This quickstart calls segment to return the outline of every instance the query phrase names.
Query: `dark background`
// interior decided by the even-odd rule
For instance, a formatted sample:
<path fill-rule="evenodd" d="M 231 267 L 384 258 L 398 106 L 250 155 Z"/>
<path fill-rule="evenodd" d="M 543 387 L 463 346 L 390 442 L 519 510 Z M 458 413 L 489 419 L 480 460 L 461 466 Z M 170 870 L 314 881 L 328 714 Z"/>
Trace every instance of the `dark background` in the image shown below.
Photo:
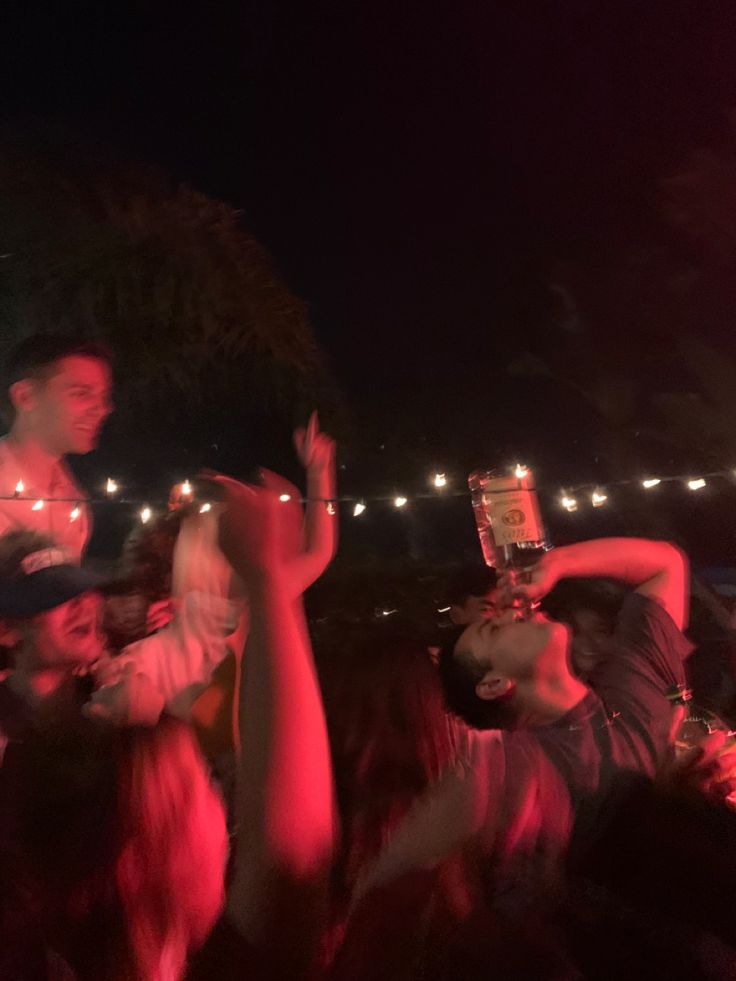
<path fill-rule="evenodd" d="M 616 295 L 611 269 L 643 241 L 676 253 L 675 234 L 659 223 L 661 183 L 696 150 L 727 140 L 736 86 L 736 8 L 721 1 L 618 2 L 452 3 L 289 3 L 246 0 L 208 4 L 188 3 L 5 4 L 3 8 L 0 101 L 4 121 L 27 117 L 69 124 L 242 209 L 247 226 L 270 251 L 287 282 L 309 304 L 311 324 L 342 397 L 342 412 L 332 422 L 341 438 L 342 490 L 354 494 L 422 491 L 434 469 L 447 471 L 458 488 L 470 466 L 523 459 L 535 465 L 546 487 L 632 476 L 650 466 L 669 474 L 729 467 L 736 459 L 699 458 L 699 447 L 641 443 L 641 449 L 611 451 L 610 432 L 574 386 L 544 374 L 509 372 L 508 365 L 521 354 L 549 359 L 571 339 L 560 335 L 560 299 L 549 287 L 557 269 L 584 267 L 588 293 L 602 281 Z M 638 316 L 617 316 L 613 339 L 604 315 L 611 295 L 603 290 L 588 307 L 589 328 L 614 348 L 618 364 L 663 392 L 690 391 L 687 365 L 660 357 L 671 329 L 663 313 L 645 339 Z M 429 557 L 436 549 L 422 529 L 428 521 L 471 548 L 472 527 L 451 503 L 416 506 L 413 517 L 365 514 L 362 547 L 407 549 Z M 663 530 L 683 536 L 710 561 L 730 549 L 732 490 L 723 486 L 696 518 L 673 490 Z M 607 514 L 550 515 L 558 538 L 603 530 L 650 530 L 640 492 L 621 491 Z M 692 319 L 713 343 L 730 344 L 730 312 L 711 321 Z"/>

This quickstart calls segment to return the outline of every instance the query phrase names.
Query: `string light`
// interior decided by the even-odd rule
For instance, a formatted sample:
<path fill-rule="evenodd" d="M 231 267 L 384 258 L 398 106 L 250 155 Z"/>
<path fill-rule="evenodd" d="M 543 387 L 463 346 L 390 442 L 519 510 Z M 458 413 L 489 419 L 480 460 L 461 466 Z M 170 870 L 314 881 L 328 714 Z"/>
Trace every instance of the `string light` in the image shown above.
<path fill-rule="evenodd" d="M 19 495 L 23 494 L 25 490 L 25 486 L 23 480 L 19 479 L 15 487 L 15 495 Z"/>
<path fill-rule="evenodd" d="M 202 504 L 199 510 L 200 515 L 201 514 L 208 513 L 211 509 L 211 504 L 207 502 L 203 504 Z"/>
<path fill-rule="evenodd" d="M 601 507 L 608 499 L 607 495 L 600 490 L 593 491 L 591 498 L 592 503 L 594 507 Z"/>
<path fill-rule="evenodd" d="M 70 513 L 70 519 L 69 517 L 70 522 L 75 522 L 79 518 L 81 513 L 80 509 L 77 505 Z"/>
<path fill-rule="evenodd" d="M 152 516 L 152 511 L 150 507 L 144 507 L 140 513 L 140 519 L 143 524 L 145 524 L 149 522 Z"/>
<path fill-rule="evenodd" d="M 353 512 L 353 516 L 358 517 L 364 513 L 366 509 L 366 505 L 362 502 L 358 502 L 354 504 Z"/>
<path fill-rule="evenodd" d="M 118 490 L 118 485 L 116 481 L 111 478 L 108 478 L 106 484 L 106 493 L 111 496 L 115 495 Z"/>
<path fill-rule="evenodd" d="M 285 493 L 280 495 L 279 499 L 280 501 L 285 503 L 291 500 L 291 495 Z"/>
<path fill-rule="evenodd" d="M 33 505 L 31 511 L 41 511 L 44 507 L 44 500 L 37 500 Z"/>
<path fill-rule="evenodd" d="M 642 486 L 646 489 L 650 489 L 659 485 L 662 481 L 658 478 L 652 478 L 648 479 L 642 480 Z"/>
<path fill-rule="evenodd" d="M 522 479 L 526 477 L 529 473 L 529 469 L 525 466 L 521 464 L 517 463 L 514 470 L 514 476 L 518 479 Z"/>
<path fill-rule="evenodd" d="M 407 503 L 407 498 L 403 496 L 397 496 L 394 500 L 394 505 L 396 508 L 400 508 L 404 507 Z"/>
<path fill-rule="evenodd" d="M 445 473 L 436 473 L 434 476 L 434 486 L 439 489 L 447 486 L 447 479 Z"/>
<path fill-rule="evenodd" d="M 697 478 L 695 479 L 688 480 L 687 485 L 690 490 L 695 491 L 702 489 L 706 486 L 706 480 L 702 478 Z"/>
<path fill-rule="evenodd" d="M 561 498 L 561 504 L 564 509 L 571 513 L 576 511 L 578 507 L 577 500 L 573 497 L 564 494 Z"/>

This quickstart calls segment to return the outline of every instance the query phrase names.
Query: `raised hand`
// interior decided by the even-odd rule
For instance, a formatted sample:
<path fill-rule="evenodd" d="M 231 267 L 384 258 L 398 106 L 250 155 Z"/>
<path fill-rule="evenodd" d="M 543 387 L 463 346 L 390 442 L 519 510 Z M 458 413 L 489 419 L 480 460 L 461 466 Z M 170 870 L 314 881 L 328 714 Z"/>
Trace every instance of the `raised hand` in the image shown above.
<path fill-rule="evenodd" d="M 309 474 L 318 474 L 329 472 L 334 465 L 335 451 L 335 441 L 326 434 L 319 431 L 318 413 L 314 410 L 306 428 L 298 428 L 294 434 L 294 444 L 300 461 Z"/>
<path fill-rule="evenodd" d="M 223 553 L 235 570 L 246 580 L 263 573 L 280 569 L 298 552 L 301 543 L 302 514 L 299 491 L 281 476 L 263 469 L 261 486 L 244 484 L 223 475 L 209 474 L 205 478 L 217 488 L 217 495 L 223 506 L 219 521 L 219 544 Z"/>

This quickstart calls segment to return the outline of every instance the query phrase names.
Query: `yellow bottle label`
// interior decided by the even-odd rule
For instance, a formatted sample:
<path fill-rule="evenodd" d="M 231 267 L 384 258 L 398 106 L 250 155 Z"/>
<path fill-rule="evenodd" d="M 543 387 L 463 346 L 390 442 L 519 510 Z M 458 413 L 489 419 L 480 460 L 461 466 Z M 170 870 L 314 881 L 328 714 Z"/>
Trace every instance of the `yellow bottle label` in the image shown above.
<path fill-rule="evenodd" d="M 536 494 L 531 490 L 519 489 L 492 493 L 486 492 L 483 496 L 487 514 L 490 520 L 495 544 L 500 547 L 517 543 L 539 541 L 543 539 L 544 535 Z"/>

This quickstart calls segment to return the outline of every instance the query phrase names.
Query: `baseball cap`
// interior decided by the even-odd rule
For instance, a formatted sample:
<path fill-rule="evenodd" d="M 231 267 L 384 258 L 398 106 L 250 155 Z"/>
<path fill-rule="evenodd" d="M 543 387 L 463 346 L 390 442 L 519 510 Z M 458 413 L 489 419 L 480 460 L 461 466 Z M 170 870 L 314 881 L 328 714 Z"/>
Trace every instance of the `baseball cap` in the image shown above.
<path fill-rule="evenodd" d="M 26 617 L 53 609 L 86 592 L 99 589 L 105 581 L 105 577 L 98 573 L 75 565 L 71 562 L 68 553 L 61 547 L 49 547 L 28 554 L 21 561 L 19 570 L 10 578 L 0 578 L 0 616 Z"/>

